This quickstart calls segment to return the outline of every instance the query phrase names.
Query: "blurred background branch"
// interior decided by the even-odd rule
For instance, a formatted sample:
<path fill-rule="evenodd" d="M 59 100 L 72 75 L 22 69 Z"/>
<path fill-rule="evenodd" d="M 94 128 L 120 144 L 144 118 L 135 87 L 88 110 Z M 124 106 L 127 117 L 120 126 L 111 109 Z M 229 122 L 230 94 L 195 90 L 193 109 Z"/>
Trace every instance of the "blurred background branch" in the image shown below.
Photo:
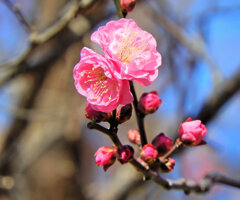
<path fill-rule="evenodd" d="M 41 199 L 95 199 L 99 200 L 126 199 L 203 199 L 207 200 L 220 198 L 229 199 L 238 199 L 239 191 L 232 188 L 216 186 L 205 196 L 193 194 L 186 198 L 183 192 L 162 190 L 156 185 L 148 181 L 144 182 L 137 172 L 129 166 L 115 166 L 104 175 L 101 169 L 95 167 L 93 156 L 97 148 L 102 145 L 111 145 L 104 136 L 86 129 L 87 122 L 84 118 L 85 100 L 75 92 L 72 75 L 72 69 L 79 59 L 79 52 L 83 46 L 91 47 L 99 52 L 99 48 L 90 42 L 90 34 L 101 25 L 112 19 L 118 19 L 113 0 L 84 0 L 78 1 L 54 0 L 50 1 L 26 0 L 1 0 L 0 5 L 0 12 L 3 16 L 0 21 L 1 30 L 0 39 L 1 54 L 0 95 L 0 199 L 36 200 Z M 174 180 L 184 176 L 187 180 L 221 182 L 225 179 L 220 175 L 203 177 L 211 170 L 234 177 L 240 172 L 238 168 L 240 161 L 237 156 L 240 152 L 237 142 L 239 138 L 239 123 L 238 119 L 239 101 L 239 57 L 235 55 L 239 50 L 239 3 L 217 1 L 205 2 L 193 0 L 176 1 L 166 0 L 138 0 L 135 8 L 127 17 L 132 18 L 145 30 L 153 34 L 158 43 L 158 49 L 162 56 L 163 63 L 159 70 L 159 79 L 147 89 L 135 84 L 137 97 L 146 91 L 157 90 L 164 103 L 157 113 L 146 118 L 146 130 L 149 141 L 161 131 L 174 138 L 178 124 L 190 115 L 208 123 L 208 145 L 195 150 L 190 149 L 176 154 L 177 164 L 176 169 L 166 176 Z M 127 129 L 136 127 L 134 115 L 131 120 L 119 128 L 119 137 L 124 143 L 128 142 L 126 137 Z"/>

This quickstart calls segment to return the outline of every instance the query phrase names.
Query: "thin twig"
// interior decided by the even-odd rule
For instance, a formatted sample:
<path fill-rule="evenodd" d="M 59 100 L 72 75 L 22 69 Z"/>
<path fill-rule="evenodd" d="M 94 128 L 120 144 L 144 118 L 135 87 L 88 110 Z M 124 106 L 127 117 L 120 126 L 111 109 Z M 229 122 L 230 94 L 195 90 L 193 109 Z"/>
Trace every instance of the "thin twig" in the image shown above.
<path fill-rule="evenodd" d="M 34 33 L 35 35 L 35 39 L 32 39 L 32 42 L 35 42 L 35 46 L 31 42 L 29 48 L 19 57 L 13 61 L 6 63 L 0 65 L 1 69 L 7 70 L 7 73 L 1 77 L 0 82 L 0 87 L 4 86 L 5 84 L 20 74 L 30 69 L 38 68 L 34 66 L 45 66 L 47 62 L 48 63 L 49 63 L 59 55 L 59 47 L 55 48 L 57 50 L 51 50 L 47 55 L 47 56 L 37 62 L 30 66 L 27 62 L 27 60 L 31 57 L 33 50 L 39 47 L 40 49 L 43 44 L 43 43 L 50 42 L 49 40 L 54 37 L 60 34 L 66 26 L 67 26 L 71 19 L 69 16 L 74 17 L 77 12 L 87 10 L 97 2 L 97 0 L 91 0 L 86 4 L 80 3 L 78 4 L 74 3 L 70 3 L 69 7 L 70 7 L 68 11 L 56 22 L 50 27 L 45 30 L 44 32 L 40 33 Z M 66 40 L 61 40 L 61 44 L 62 43 Z M 76 13 L 74 15 L 73 13 L 73 9 Z M 55 29 L 59 31 L 51 31 Z M 37 44 L 36 45 L 36 42 L 42 42 Z M 58 47 L 58 44 L 54 45 Z M 43 37 L 44 39 L 46 41 L 43 41 Z M 78 6 L 78 10 L 76 9 Z M 76 40 L 72 40 L 70 41 L 74 41 Z M 62 29 L 58 28 L 61 27 Z"/>
<path fill-rule="evenodd" d="M 144 117 L 140 112 L 138 108 L 138 102 L 134 86 L 132 81 L 129 81 L 130 87 L 131 92 L 134 98 L 134 99 L 133 103 L 136 115 L 138 127 L 139 127 L 139 130 L 141 138 L 141 143 L 143 147 L 146 143 L 147 145 L 147 141 L 144 125 Z"/>
<path fill-rule="evenodd" d="M 10 68 L 18 66 L 20 64 L 26 60 L 32 51 L 35 47 L 44 43 L 48 41 L 55 36 L 61 32 L 76 15 L 78 12 L 90 7 L 95 4 L 98 0 L 92 0 L 87 3 L 89 4 L 81 4 L 76 1 L 71 1 L 67 6 L 69 7 L 67 11 L 61 16 L 59 20 L 58 20 L 51 26 L 42 32 L 31 32 L 29 36 L 29 43 L 30 41 L 29 47 L 22 56 L 18 57 L 19 58 L 11 62 L 0 65 L 0 67 L 6 67 Z"/>
<path fill-rule="evenodd" d="M 165 179 L 160 176 L 158 172 L 149 170 L 142 166 L 137 160 L 133 159 L 130 162 L 131 166 L 132 165 L 139 171 L 148 179 L 151 179 L 158 184 L 164 188 L 169 190 L 171 189 L 175 189 L 182 190 L 187 194 L 191 192 L 204 193 L 210 190 L 213 185 L 218 183 L 220 184 L 229 185 L 235 187 L 240 188 L 240 182 L 239 180 L 235 180 L 218 173 L 214 173 L 208 174 L 201 180 L 198 182 L 196 182 L 182 178 L 176 181 L 168 179 Z M 111 132 L 111 130 L 105 128 L 98 124 L 91 122 L 89 123 L 88 124 L 88 128 L 91 129 L 95 129 L 101 132 L 102 132 L 111 138 L 112 142 L 117 146 L 121 146 L 122 145 L 117 135 Z"/>
<path fill-rule="evenodd" d="M 22 14 L 18 6 L 11 3 L 12 2 L 8 0 L 4 0 L 5 3 L 9 9 L 13 12 L 20 22 L 21 23 L 22 23 L 28 32 L 31 32 L 32 28 L 31 27 Z"/>
<path fill-rule="evenodd" d="M 200 112 L 196 118 L 201 120 L 202 122 L 206 124 L 207 123 L 217 114 L 222 107 L 236 92 L 240 90 L 240 69 L 235 73 L 236 74 L 232 77 L 227 81 L 218 86 L 222 89 L 214 92 L 208 99 L 203 106 Z"/>
<path fill-rule="evenodd" d="M 183 146 L 182 145 L 182 142 L 178 139 L 177 139 L 174 145 L 165 155 L 161 157 L 162 162 L 163 161 L 173 154 L 175 151 L 179 149 L 179 147 Z"/>
<path fill-rule="evenodd" d="M 114 0 L 115 5 L 118 15 L 119 18 L 123 18 L 124 17 L 121 9 L 120 1 L 118 0 Z"/>
<path fill-rule="evenodd" d="M 211 57 L 205 44 L 203 40 L 199 35 L 196 37 L 192 37 L 189 35 L 183 30 L 175 23 L 166 16 L 160 13 L 155 7 L 151 6 L 152 9 L 154 14 L 153 18 L 169 33 L 175 38 L 191 52 L 196 56 L 203 59 L 209 67 L 212 72 L 213 80 L 214 78 L 215 89 L 217 89 L 218 84 L 222 81 L 222 76 L 219 71 L 219 67 L 216 61 Z"/>
<path fill-rule="evenodd" d="M 116 146 L 122 146 L 121 142 L 120 141 L 115 132 L 111 132 L 113 131 L 110 129 L 108 129 L 100 125 L 93 122 L 89 122 L 87 125 L 88 128 L 90 129 L 94 129 L 99 131 L 103 133 L 109 137 Z"/>

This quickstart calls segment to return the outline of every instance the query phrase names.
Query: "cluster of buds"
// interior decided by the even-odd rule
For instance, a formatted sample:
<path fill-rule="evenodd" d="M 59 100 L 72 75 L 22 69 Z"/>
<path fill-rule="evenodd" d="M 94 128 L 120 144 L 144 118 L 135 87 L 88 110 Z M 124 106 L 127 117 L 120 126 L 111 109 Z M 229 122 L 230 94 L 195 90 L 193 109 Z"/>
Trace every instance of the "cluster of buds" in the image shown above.
<path fill-rule="evenodd" d="M 193 120 L 190 118 L 184 122 L 180 125 L 178 133 L 179 137 L 174 144 L 173 139 L 170 138 L 163 133 L 161 133 L 154 137 L 151 144 L 147 144 L 142 147 L 140 153 L 140 157 L 137 159 L 139 163 L 147 169 L 159 170 L 162 172 L 171 172 L 174 168 L 175 164 L 175 160 L 173 158 L 169 157 L 173 150 L 181 145 L 186 146 L 195 146 L 199 145 L 204 144 L 203 138 L 206 134 L 207 131 L 205 125 L 202 124 L 200 120 Z M 140 132 L 134 129 L 130 129 L 128 133 L 128 138 L 130 142 L 139 146 L 141 145 L 140 136 Z"/>
<path fill-rule="evenodd" d="M 89 102 L 88 101 L 85 110 L 85 117 L 90 120 L 97 123 L 102 122 L 107 122 L 111 123 L 112 115 L 111 113 L 107 113 L 95 110 Z M 116 119 L 118 124 L 121 124 L 127 121 L 131 118 L 132 114 L 132 105 L 130 104 L 126 104 L 128 105 L 121 106 L 117 108 L 116 115 Z"/>
<path fill-rule="evenodd" d="M 102 166 L 105 172 L 110 166 L 112 166 L 113 165 L 116 160 L 116 159 L 122 164 L 124 164 L 132 160 L 133 158 L 134 153 L 134 149 L 130 146 L 128 145 L 124 145 L 120 147 L 117 147 L 119 148 L 113 147 L 114 148 L 103 146 L 105 147 L 100 147 L 95 154 L 95 161 L 97 165 L 98 166 Z"/>
<path fill-rule="evenodd" d="M 131 143 L 137 145 L 140 149 L 140 155 L 137 159 L 138 162 L 147 169 L 158 170 L 162 172 L 171 172 L 174 168 L 175 164 L 175 160 L 169 156 L 175 149 L 181 145 L 186 146 L 195 146 L 199 145 L 204 144 L 203 138 L 207 132 L 206 126 L 202 124 L 200 120 L 193 120 L 189 117 L 185 122 L 181 123 L 178 130 L 178 134 L 179 138 L 175 142 L 170 138 L 163 133 L 160 133 L 156 136 L 152 140 L 151 144 L 146 144 L 141 149 L 141 136 L 139 131 L 135 129 L 130 129 L 128 132 L 128 138 Z M 117 160 L 122 164 L 127 163 L 133 159 L 134 149 L 129 145 L 123 145 L 116 147 L 103 147 L 99 148 L 95 154 L 95 159 L 97 166 L 103 166 L 104 172 Z M 138 109 L 143 116 L 153 113 L 157 110 L 162 103 L 162 100 L 158 96 L 157 91 L 153 91 L 148 93 L 144 93 L 141 97 L 138 103 Z M 112 118 L 112 114 L 94 110 L 90 103 L 87 103 L 86 109 L 86 117 L 91 120 L 97 123 L 100 122 L 107 122 L 111 123 Z M 123 106 L 119 106 L 116 111 L 116 120 L 119 125 L 129 120 L 132 114 L 132 104 L 128 104 Z"/>
<path fill-rule="evenodd" d="M 152 144 L 148 144 L 144 145 L 142 149 L 141 148 L 140 156 L 143 161 L 147 164 L 148 164 L 149 168 L 158 169 L 163 172 L 169 172 L 173 170 L 175 163 L 174 159 L 172 158 L 166 158 L 162 159 L 166 153 L 167 153 L 174 147 L 173 142 L 173 140 L 165 135 L 164 133 L 160 133 L 152 140 Z"/>

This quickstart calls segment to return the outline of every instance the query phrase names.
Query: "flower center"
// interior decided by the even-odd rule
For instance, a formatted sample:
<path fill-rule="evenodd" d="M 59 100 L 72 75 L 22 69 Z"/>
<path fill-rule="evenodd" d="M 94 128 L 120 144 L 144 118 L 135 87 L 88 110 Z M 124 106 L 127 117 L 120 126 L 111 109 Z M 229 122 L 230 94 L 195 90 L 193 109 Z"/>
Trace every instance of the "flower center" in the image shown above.
<path fill-rule="evenodd" d="M 94 97 L 92 98 L 95 100 L 99 99 L 99 97 L 101 97 L 108 92 L 109 89 L 105 81 L 108 79 L 105 75 L 104 72 L 104 70 L 100 67 L 96 66 L 98 67 L 93 67 L 89 70 L 90 69 L 81 71 L 81 76 L 84 77 L 85 81 L 83 82 L 86 84 L 91 84 L 88 86 L 92 89 Z"/>
<path fill-rule="evenodd" d="M 148 43 L 145 43 L 142 38 L 138 36 L 138 32 L 132 32 L 131 34 L 127 34 L 125 33 L 120 36 L 118 48 L 117 52 L 117 56 L 119 57 L 122 62 L 129 63 L 134 59 L 143 53 L 144 50 L 148 47 Z"/>

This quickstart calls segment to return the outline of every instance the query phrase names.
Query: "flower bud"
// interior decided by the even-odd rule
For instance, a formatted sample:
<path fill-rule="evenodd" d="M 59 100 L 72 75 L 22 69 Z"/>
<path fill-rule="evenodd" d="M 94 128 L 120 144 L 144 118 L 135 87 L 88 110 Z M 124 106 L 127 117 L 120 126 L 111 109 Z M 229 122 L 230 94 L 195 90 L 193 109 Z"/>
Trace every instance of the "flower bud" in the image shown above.
<path fill-rule="evenodd" d="M 143 93 L 141 97 L 140 98 L 138 105 L 138 109 L 139 109 L 141 113 L 146 115 L 147 114 L 154 113 L 162 103 L 162 101 L 158 96 L 157 92 L 155 91 L 153 91 L 149 93 Z"/>
<path fill-rule="evenodd" d="M 132 114 L 132 104 L 128 104 L 117 108 L 116 118 L 119 124 L 120 124 L 130 119 Z"/>
<path fill-rule="evenodd" d="M 125 13 L 132 11 L 134 9 L 136 2 L 136 0 L 121 0 L 120 4 L 123 12 L 127 12 Z"/>
<path fill-rule="evenodd" d="M 139 131 L 135 129 L 130 129 L 128 132 L 128 138 L 131 143 L 136 144 L 140 146 L 141 144 L 141 137 Z"/>
<path fill-rule="evenodd" d="M 167 158 L 169 159 L 165 162 L 160 164 L 160 170 L 163 172 L 167 172 L 165 173 L 170 172 L 174 169 L 175 164 L 175 160 L 172 158 Z"/>
<path fill-rule="evenodd" d="M 182 143 L 187 146 L 195 146 L 201 144 L 204 136 L 206 135 L 207 131 L 206 127 L 202 124 L 200 120 L 193 120 L 190 118 L 187 119 L 187 120 L 180 125 L 178 132 L 179 137 Z"/>
<path fill-rule="evenodd" d="M 103 146 L 105 147 L 100 147 L 97 151 L 94 156 L 95 156 L 95 161 L 97 166 L 103 166 L 104 171 L 105 171 L 115 162 L 116 158 L 116 149 L 109 147 Z"/>
<path fill-rule="evenodd" d="M 156 160 L 158 156 L 158 153 L 155 147 L 151 144 L 145 144 L 140 153 L 140 156 L 142 160 L 150 164 L 154 163 Z"/>
<path fill-rule="evenodd" d="M 133 158 L 134 150 L 131 146 L 127 145 L 124 145 L 120 147 L 117 150 L 117 157 L 118 161 L 122 164 L 126 163 L 132 159 Z"/>
<path fill-rule="evenodd" d="M 91 120 L 96 122 L 107 121 L 111 116 L 111 114 L 110 113 L 106 113 L 99 111 L 94 110 L 92 107 L 92 106 L 88 101 L 85 109 L 86 112 L 85 117 Z"/>
<path fill-rule="evenodd" d="M 158 134 L 153 140 L 152 143 L 156 148 L 158 152 L 159 156 L 162 156 L 168 152 L 173 146 L 173 140 L 165 135 L 164 133 L 162 133 Z"/>

